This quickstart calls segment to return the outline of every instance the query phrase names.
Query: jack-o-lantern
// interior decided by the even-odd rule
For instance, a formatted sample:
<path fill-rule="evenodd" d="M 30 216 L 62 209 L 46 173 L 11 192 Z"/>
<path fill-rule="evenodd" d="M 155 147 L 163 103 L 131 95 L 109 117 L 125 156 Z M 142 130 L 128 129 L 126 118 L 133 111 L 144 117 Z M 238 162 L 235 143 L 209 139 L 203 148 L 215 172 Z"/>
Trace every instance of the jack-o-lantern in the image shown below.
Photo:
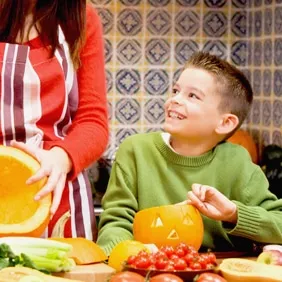
<path fill-rule="evenodd" d="M 150 208 L 142 210 L 136 213 L 133 225 L 133 233 L 135 240 L 139 241 L 146 244 L 154 244 L 158 247 L 166 245 L 175 246 L 181 242 L 183 242 L 194 247 L 198 250 L 202 243 L 204 230 L 202 218 L 198 210 L 192 205 L 185 204 L 183 205 L 168 205 Z"/>
<path fill-rule="evenodd" d="M 258 152 L 257 147 L 254 140 L 250 134 L 247 131 L 239 129 L 226 141 L 243 146 L 249 153 L 253 162 L 257 164 L 258 162 Z"/>

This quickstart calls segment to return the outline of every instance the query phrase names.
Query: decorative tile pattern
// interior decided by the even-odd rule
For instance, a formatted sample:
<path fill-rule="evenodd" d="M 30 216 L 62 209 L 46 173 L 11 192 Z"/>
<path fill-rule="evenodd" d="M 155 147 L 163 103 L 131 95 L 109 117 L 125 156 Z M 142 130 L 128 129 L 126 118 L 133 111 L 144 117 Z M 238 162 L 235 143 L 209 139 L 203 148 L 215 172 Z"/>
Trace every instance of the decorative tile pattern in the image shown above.
<path fill-rule="evenodd" d="M 137 0 L 92 0 L 101 18 L 104 30 L 106 72 L 109 115 L 111 127 L 111 141 L 106 155 L 111 159 L 119 144 L 128 136 L 140 132 L 149 132 L 162 129 L 162 124 L 164 120 L 164 104 L 167 97 L 183 69 L 184 64 L 195 51 L 202 50 L 214 54 L 231 62 L 243 71 L 253 86 L 254 96 L 254 101 L 252 109 L 244 125 L 253 136 L 260 148 L 266 145 L 274 143 L 282 146 L 282 0 L 149 0 L 145 1 Z"/>

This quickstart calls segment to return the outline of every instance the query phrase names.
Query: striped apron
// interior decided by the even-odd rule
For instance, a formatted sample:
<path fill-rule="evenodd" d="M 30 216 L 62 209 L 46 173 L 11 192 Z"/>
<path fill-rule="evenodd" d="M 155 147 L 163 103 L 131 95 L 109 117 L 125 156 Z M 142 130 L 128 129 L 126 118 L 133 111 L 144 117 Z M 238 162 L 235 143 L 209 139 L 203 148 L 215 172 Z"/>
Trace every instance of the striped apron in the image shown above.
<path fill-rule="evenodd" d="M 54 57 L 50 58 L 49 52 L 45 47 L 33 49 L 26 45 L 0 43 L 0 143 L 7 145 L 13 140 L 21 141 L 45 148 L 50 142 L 64 139 L 75 115 L 78 105 L 78 89 L 76 73 L 71 60 L 67 42 L 60 27 L 59 30 L 59 40 L 60 46 L 56 51 Z M 59 208 L 42 237 L 83 237 L 96 241 L 97 233 L 90 184 L 85 171 L 82 171 L 73 182 L 67 181 Z"/>

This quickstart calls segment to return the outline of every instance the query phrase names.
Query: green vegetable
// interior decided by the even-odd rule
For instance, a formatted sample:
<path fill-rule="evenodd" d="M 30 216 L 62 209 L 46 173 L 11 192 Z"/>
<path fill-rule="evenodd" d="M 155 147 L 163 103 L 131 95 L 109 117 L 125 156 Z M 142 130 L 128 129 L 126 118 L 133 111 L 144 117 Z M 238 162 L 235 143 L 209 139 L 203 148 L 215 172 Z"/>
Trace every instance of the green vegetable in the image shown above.
<path fill-rule="evenodd" d="M 0 269 L 4 268 L 4 267 L 20 265 L 28 267 L 39 270 L 46 273 L 54 272 L 69 271 L 75 266 L 74 259 L 68 258 L 68 254 L 71 250 L 72 246 L 68 244 L 56 241 L 38 238 L 22 237 L 5 237 L 0 239 Z"/>

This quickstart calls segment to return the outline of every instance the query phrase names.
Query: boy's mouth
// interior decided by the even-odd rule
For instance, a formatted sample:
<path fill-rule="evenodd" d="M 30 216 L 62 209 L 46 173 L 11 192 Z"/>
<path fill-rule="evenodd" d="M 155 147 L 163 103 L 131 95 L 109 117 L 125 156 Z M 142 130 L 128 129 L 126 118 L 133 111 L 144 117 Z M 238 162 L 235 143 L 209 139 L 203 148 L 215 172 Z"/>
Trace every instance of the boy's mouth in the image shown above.
<path fill-rule="evenodd" d="M 168 117 L 169 117 L 173 119 L 177 119 L 182 120 L 186 118 L 187 117 L 177 112 L 173 111 L 169 110 L 171 111 L 168 111 Z"/>

